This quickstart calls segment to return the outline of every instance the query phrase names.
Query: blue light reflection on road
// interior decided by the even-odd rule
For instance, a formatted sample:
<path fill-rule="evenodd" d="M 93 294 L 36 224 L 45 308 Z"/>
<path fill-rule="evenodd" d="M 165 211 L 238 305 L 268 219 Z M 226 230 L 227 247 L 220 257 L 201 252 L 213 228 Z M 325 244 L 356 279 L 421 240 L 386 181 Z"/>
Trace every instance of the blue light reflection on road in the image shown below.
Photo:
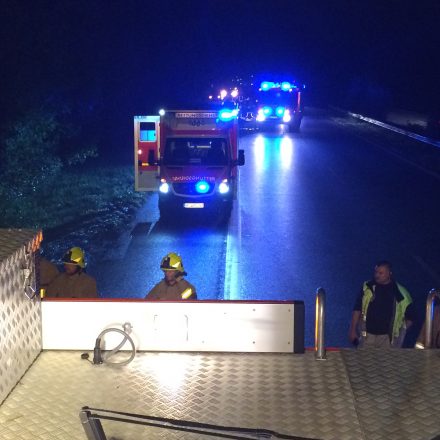
<path fill-rule="evenodd" d="M 280 154 L 281 166 L 283 171 L 289 171 L 292 167 L 293 156 L 294 150 L 294 144 L 292 139 L 286 136 L 280 139 L 280 144 L 279 148 L 280 150 Z"/>
<path fill-rule="evenodd" d="M 253 278 L 262 276 L 262 272 L 249 274 L 248 261 L 254 261 L 258 267 L 268 274 L 276 273 L 279 266 L 278 259 L 280 242 L 289 253 L 294 253 L 292 230 L 291 213 L 295 211 L 295 195 L 294 156 L 295 145 L 294 140 L 288 136 L 259 135 L 253 138 L 247 138 L 247 165 L 240 170 L 240 185 L 238 209 L 234 210 L 229 229 L 225 277 L 225 299 L 273 299 L 274 292 L 282 299 L 291 299 L 291 292 L 281 292 L 279 280 L 276 276 L 266 277 L 263 284 L 257 283 L 263 291 L 256 291 Z"/>
<path fill-rule="evenodd" d="M 255 139 L 253 145 L 254 168 L 256 176 L 264 172 L 269 168 L 275 167 L 277 170 L 284 171 L 290 171 L 293 165 L 294 143 L 292 139 L 285 135 L 283 137 L 269 138 L 259 134 Z"/>

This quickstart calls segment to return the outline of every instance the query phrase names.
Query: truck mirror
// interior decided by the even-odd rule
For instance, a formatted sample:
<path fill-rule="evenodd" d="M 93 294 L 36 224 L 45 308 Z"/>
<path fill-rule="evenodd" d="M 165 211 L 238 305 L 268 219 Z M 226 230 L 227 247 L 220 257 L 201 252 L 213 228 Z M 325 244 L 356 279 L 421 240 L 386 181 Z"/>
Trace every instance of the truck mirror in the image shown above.
<path fill-rule="evenodd" d="M 150 166 L 155 165 L 156 165 L 156 163 L 154 155 L 154 150 L 150 149 L 148 153 L 148 163 Z"/>
<path fill-rule="evenodd" d="M 245 157 L 244 150 L 240 149 L 239 148 L 238 155 L 238 165 L 241 166 L 245 164 Z"/>

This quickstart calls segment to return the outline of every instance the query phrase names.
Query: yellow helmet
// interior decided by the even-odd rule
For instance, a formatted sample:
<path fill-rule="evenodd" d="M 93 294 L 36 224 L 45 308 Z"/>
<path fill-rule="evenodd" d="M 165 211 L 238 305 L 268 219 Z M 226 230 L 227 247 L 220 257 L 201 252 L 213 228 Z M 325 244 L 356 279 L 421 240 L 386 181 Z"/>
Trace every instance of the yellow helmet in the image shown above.
<path fill-rule="evenodd" d="M 71 264 L 76 265 L 82 268 L 85 268 L 86 264 L 85 263 L 85 257 L 84 252 L 81 248 L 77 247 L 73 247 L 67 251 L 64 255 L 62 260 L 64 264 Z"/>
<path fill-rule="evenodd" d="M 172 252 L 173 253 L 169 253 L 164 257 L 163 258 L 161 262 L 160 268 L 165 271 L 168 270 L 176 270 L 184 275 L 185 273 L 183 266 L 181 257 L 177 254 Z"/>

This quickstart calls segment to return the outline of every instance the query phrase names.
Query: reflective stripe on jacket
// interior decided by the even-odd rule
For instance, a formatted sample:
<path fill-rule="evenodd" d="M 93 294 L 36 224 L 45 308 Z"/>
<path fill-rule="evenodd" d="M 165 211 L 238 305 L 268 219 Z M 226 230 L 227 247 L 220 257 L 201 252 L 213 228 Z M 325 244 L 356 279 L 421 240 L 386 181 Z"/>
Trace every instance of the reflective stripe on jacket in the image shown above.
<path fill-rule="evenodd" d="M 187 281 L 181 277 L 179 277 L 176 282 L 171 285 L 164 279 L 154 286 L 147 295 L 145 299 L 152 300 L 178 301 L 183 300 L 196 300 L 197 296 L 195 287 Z"/>
<path fill-rule="evenodd" d="M 399 335 L 402 328 L 405 328 L 405 313 L 406 309 L 412 302 L 411 296 L 406 288 L 396 282 L 396 285 L 403 298 L 400 302 L 395 301 L 396 306 L 395 307 L 394 318 L 392 330 L 392 339 L 397 338 Z M 362 315 L 363 321 L 365 324 L 368 308 L 374 296 L 374 285 L 372 290 L 366 281 L 363 285 L 362 310 Z"/>

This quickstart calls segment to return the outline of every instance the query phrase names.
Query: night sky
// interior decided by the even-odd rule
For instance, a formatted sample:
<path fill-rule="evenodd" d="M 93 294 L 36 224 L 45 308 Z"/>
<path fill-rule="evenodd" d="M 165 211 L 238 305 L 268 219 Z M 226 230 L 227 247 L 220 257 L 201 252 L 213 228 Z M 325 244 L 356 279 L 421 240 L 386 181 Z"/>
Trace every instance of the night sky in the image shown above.
<path fill-rule="evenodd" d="M 11 116 L 31 107 L 49 103 L 56 106 L 68 106 L 84 117 L 99 115 L 102 126 L 107 130 L 132 120 L 133 114 L 146 114 L 179 99 L 190 101 L 204 92 L 209 83 L 221 82 L 234 76 L 265 72 L 285 72 L 308 86 L 309 103 L 316 105 L 353 103 L 354 89 L 371 90 L 381 104 L 421 111 L 438 112 L 439 94 L 440 1 L 363 1 L 203 0 L 103 1 L 60 0 L 56 1 L 3 1 L 0 28 L 0 73 L 2 80 L 0 107 L 3 115 Z"/>

